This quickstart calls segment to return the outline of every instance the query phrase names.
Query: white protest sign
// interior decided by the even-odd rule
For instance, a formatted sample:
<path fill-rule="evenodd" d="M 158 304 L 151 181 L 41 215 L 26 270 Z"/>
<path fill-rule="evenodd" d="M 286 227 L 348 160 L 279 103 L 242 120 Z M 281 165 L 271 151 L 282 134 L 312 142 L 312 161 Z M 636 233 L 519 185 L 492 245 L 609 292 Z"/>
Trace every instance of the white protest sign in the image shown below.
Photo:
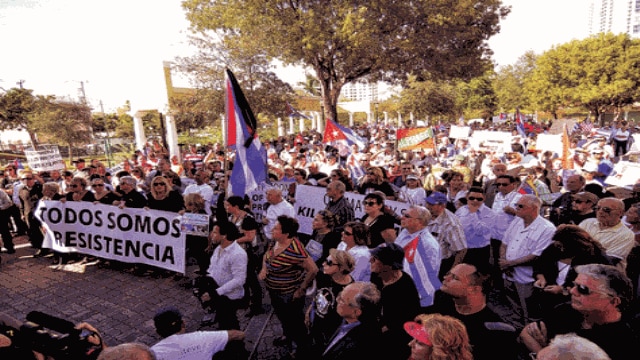
<path fill-rule="evenodd" d="M 185 232 L 181 231 L 181 216 L 176 213 L 163 211 L 128 208 L 122 209 L 116 206 L 79 202 L 40 201 L 35 215 L 42 221 L 46 231 L 43 247 L 66 253 L 77 252 L 128 263 L 141 263 L 181 273 L 185 273 Z"/>
<path fill-rule="evenodd" d="M 479 131 L 474 131 L 469 139 L 470 146 L 475 149 L 488 150 L 494 151 L 498 153 L 511 152 L 511 148 L 510 143 L 512 136 L 510 132 L 499 131 L 477 130 Z"/>
<path fill-rule="evenodd" d="M 266 196 L 265 194 L 267 189 L 274 187 L 280 189 L 283 193 L 283 198 L 286 198 L 289 188 L 292 183 L 288 182 L 275 182 L 271 184 L 262 183 L 254 190 L 248 194 L 250 198 L 251 210 L 253 212 L 255 219 L 258 223 L 262 223 L 263 218 L 266 212 L 267 204 Z"/>
<path fill-rule="evenodd" d="M 467 139 L 471 130 L 472 129 L 468 126 L 459 126 L 451 125 L 450 131 L 449 132 L 449 136 L 450 138 L 459 139 Z"/>
<path fill-rule="evenodd" d="M 550 151 L 557 154 L 561 155 L 563 150 L 562 145 L 562 134 L 538 134 L 536 140 L 535 149 L 542 151 Z"/>
<path fill-rule="evenodd" d="M 297 219 L 300 225 L 299 233 L 312 234 L 312 227 L 311 225 L 313 218 L 317 212 L 325 209 L 329 199 L 326 195 L 326 188 L 313 186 L 298 185 L 296 189 L 295 202 L 294 207 Z M 350 192 L 346 192 L 344 195 L 348 202 L 352 204 L 354 208 L 356 218 L 360 218 L 365 215 L 364 208 L 362 202 L 365 196 L 360 194 Z M 397 214 L 402 214 L 411 204 L 395 201 L 388 200 L 384 203 L 391 208 Z"/>
<path fill-rule="evenodd" d="M 634 185 L 639 178 L 640 180 L 640 163 L 637 163 L 625 161 L 619 161 L 614 167 L 612 175 L 607 177 L 605 181 L 606 184 L 616 186 L 629 188 Z"/>
<path fill-rule="evenodd" d="M 41 150 L 25 150 L 25 155 L 30 168 L 35 171 L 42 171 L 61 170 L 65 169 L 65 164 L 56 145 L 52 147 L 47 149 Z"/>

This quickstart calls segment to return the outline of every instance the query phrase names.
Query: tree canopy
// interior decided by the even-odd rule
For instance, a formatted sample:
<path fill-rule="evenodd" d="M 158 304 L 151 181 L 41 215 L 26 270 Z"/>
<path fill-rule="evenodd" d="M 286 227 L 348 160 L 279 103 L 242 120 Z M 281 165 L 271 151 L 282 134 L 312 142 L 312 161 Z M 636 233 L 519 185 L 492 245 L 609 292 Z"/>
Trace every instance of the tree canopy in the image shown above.
<path fill-rule="evenodd" d="M 583 106 L 591 111 L 596 117 L 605 110 L 616 110 L 623 106 L 631 104 L 640 97 L 640 40 L 631 38 L 626 34 L 615 35 L 607 33 L 592 36 L 582 40 L 575 40 L 558 46 L 544 53 L 538 58 L 535 69 L 526 85 L 532 103 L 539 109 L 555 113 L 560 106 Z"/>
<path fill-rule="evenodd" d="M 407 79 L 407 75 L 414 74 L 419 77 L 426 73 L 441 78 L 460 78 L 469 79 L 484 72 L 490 64 L 487 40 L 499 31 L 499 20 L 508 14 L 509 8 L 503 7 L 500 0 L 438 0 L 404 1 L 387 0 L 373 1 L 347 0 L 275 0 L 266 2 L 261 0 L 230 0 L 226 1 L 186 0 L 182 3 L 193 30 L 203 33 L 214 32 L 226 48 L 250 50 L 255 56 L 264 55 L 268 60 L 278 59 L 287 64 L 303 65 L 313 69 L 319 82 L 325 108 L 333 121 L 337 119 L 337 102 L 343 85 L 360 79 L 398 81 Z"/>

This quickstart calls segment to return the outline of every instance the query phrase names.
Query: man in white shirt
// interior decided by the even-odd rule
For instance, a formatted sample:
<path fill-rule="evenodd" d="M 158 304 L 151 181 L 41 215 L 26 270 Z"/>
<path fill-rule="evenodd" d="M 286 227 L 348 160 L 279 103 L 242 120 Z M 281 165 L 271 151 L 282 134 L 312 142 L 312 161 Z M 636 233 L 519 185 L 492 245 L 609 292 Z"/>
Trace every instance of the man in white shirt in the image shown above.
<path fill-rule="evenodd" d="M 205 201 L 205 210 L 207 214 L 211 215 L 211 201 L 214 195 L 213 188 L 209 185 L 210 179 L 210 173 L 206 170 L 199 169 L 201 170 L 197 170 L 194 176 L 195 184 L 191 184 L 186 187 L 182 195 L 193 193 L 198 193 L 202 196 Z"/>
<path fill-rule="evenodd" d="M 248 256 L 246 252 L 235 240 L 240 237 L 240 232 L 234 224 L 225 222 L 216 224 L 213 228 L 211 235 L 214 244 L 218 245 L 214 250 L 207 273 L 207 286 L 199 290 L 199 298 L 204 306 L 216 312 L 216 319 L 220 329 L 240 329 L 237 313 L 244 295 L 244 285 L 246 280 Z"/>
<path fill-rule="evenodd" d="M 186 326 L 181 313 L 176 307 L 168 307 L 160 310 L 154 317 L 154 324 L 157 332 L 163 339 L 151 348 L 158 360 L 210 360 L 214 354 L 224 350 L 228 343 L 235 341 L 242 341 L 245 336 L 244 332 L 237 330 L 201 331 L 186 333 Z"/>
<path fill-rule="evenodd" d="M 276 224 L 278 216 L 285 215 L 296 219 L 294 207 L 292 205 L 283 199 L 282 191 L 277 188 L 271 188 L 266 191 L 266 198 L 269 205 L 267 209 L 266 214 L 263 218 L 262 221 L 264 225 L 263 230 L 266 237 L 271 241 L 271 231 Z"/>

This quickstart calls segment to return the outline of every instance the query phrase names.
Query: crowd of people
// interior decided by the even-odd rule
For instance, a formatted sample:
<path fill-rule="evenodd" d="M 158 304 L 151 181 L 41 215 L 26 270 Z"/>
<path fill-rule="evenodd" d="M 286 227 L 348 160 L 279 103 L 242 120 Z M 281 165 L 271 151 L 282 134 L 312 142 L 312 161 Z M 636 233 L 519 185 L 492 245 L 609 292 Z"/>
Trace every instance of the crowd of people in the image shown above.
<path fill-rule="evenodd" d="M 209 214 L 210 232 L 208 237 L 187 236 L 187 254 L 199 267 L 193 290 L 206 313 L 203 323 L 216 324 L 221 331 L 186 334 L 179 309 L 164 309 L 153 319 L 163 340 L 151 348 L 150 357 L 175 359 L 175 352 L 201 344 L 206 358 L 245 337 L 239 330 L 238 310 L 248 306 L 250 316 L 263 313 L 263 298 L 268 294 L 273 311 L 282 324 L 283 335 L 273 341 L 296 358 L 307 359 L 516 359 L 530 356 L 547 359 L 568 359 L 585 351 L 600 359 L 628 359 L 638 338 L 638 282 L 640 275 L 640 180 L 629 197 L 617 196 L 607 188 L 606 179 L 629 150 L 632 137 L 625 121 L 613 124 L 609 139 L 594 132 L 574 132 L 570 159 L 549 151 L 536 151 L 536 132 L 523 136 L 512 130 L 510 149 L 471 147 L 468 138 L 449 139 L 446 128 L 438 130 L 434 149 L 397 150 L 393 129 L 373 126 L 357 128 L 366 147 L 355 144 L 347 148 L 322 143 L 321 135 L 312 132 L 265 142 L 271 180 L 286 184 L 288 192 L 272 186 L 264 193 L 269 206 L 259 217 L 252 212 L 250 197 L 226 194 L 227 182 L 233 165 L 219 145 L 191 146 L 181 159 L 171 156 L 157 143 L 127 159 L 114 176 L 98 161 L 76 160 L 76 171 L 18 172 L 12 163 L 4 168 L 0 198 L 0 233 L 7 253 L 14 252 L 12 236 L 27 234 L 37 256 L 43 256 L 41 225 L 33 213 L 39 200 L 99 202 L 106 205 Z M 301 233 L 294 207 L 300 185 L 326 188 L 326 208 L 314 215 L 311 234 Z M 357 218 L 355 204 L 344 195 L 350 192 L 362 195 L 363 216 Z M 408 208 L 397 214 L 389 205 L 392 200 L 406 203 Z M 105 354 L 141 348 L 121 345 Z M 61 255 L 55 261 L 74 261 Z"/>

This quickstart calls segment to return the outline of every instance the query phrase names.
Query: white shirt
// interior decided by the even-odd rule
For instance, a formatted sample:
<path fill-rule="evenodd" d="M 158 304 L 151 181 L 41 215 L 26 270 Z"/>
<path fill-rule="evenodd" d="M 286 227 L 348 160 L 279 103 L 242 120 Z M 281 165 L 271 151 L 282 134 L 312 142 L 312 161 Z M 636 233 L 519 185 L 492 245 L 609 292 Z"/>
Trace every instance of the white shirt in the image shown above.
<path fill-rule="evenodd" d="M 248 257 L 246 251 L 235 241 L 224 249 L 220 246 L 216 247 L 211 258 L 210 265 L 207 272 L 216 282 L 219 286 L 217 293 L 233 300 L 241 299 L 244 295 L 244 286 L 246 279 L 246 273 Z"/>
<path fill-rule="evenodd" d="M 268 219 L 268 223 L 263 226 L 264 234 L 268 239 L 272 239 L 271 231 L 276 224 L 278 216 L 285 215 L 290 217 L 295 218 L 295 211 L 293 207 L 289 202 L 283 200 L 277 204 L 270 204 L 267 209 L 265 217 Z"/>
<path fill-rule="evenodd" d="M 162 340 L 150 348 L 158 360 L 210 360 L 214 354 L 224 349 L 228 341 L 228 335 L 227 331 L 199 331 L 195 332 L 180 334 L 174 334 Z"/>
<path fill-rule="evenodd" d="M 214 195 L 213 188 L 208 184 L 203 183 L 202 185 L 194 184 L 189 185 L 184 189 L 183 196 L 192 193 L 197 193 L 201 195 L 205 201 L 205 210 L 207 214 L 211 215 L 211 201 Z"/>
<path fill-rule="evenodd" d="M 549 246 L 552 242 L 552 238 L 556 229 L 552 223 L 539 216 L 530 224 L 525 229 L 523 219 L 517 216 L 507 229 L 502 240 L 506 247 L 505 259 L 509 261 L 518 259 L 528 255 L 533 255 L 540 256 L 543 250 Z M 529 265 L 514 266 L 512 275 L 504 275 L 507 280 L 522 284 L 531 283 L 535 281 L 533 277 L 533 268 Z"/>
<path fill-rule="evenodd" d="M 516 191 L 513 191 L 505 195 L 497 191 L 492 208 L 495 211 L 496 217 L 493 230 L 492 238 L 502 240 L 504 233 L 509 225 L 516 216 L 508 214 L 503 210 L 507 205 L 515 209 L 515 205 L 522 195 Z"/>
<path fill-rule="evenodd" d="M 357 245 L 348 250 L 347 249 L 347 244 L 344 242 L 340 242 L 337 247 L 337 250 L 347 251 L 354 258 L 355 262 L 354 268 L 351 274 L 352 278 L 356 281 L 370 281 L 371 274 L 370 263 L 370 259 L 371 255 L 368 247 L 364 245 Z"/>

